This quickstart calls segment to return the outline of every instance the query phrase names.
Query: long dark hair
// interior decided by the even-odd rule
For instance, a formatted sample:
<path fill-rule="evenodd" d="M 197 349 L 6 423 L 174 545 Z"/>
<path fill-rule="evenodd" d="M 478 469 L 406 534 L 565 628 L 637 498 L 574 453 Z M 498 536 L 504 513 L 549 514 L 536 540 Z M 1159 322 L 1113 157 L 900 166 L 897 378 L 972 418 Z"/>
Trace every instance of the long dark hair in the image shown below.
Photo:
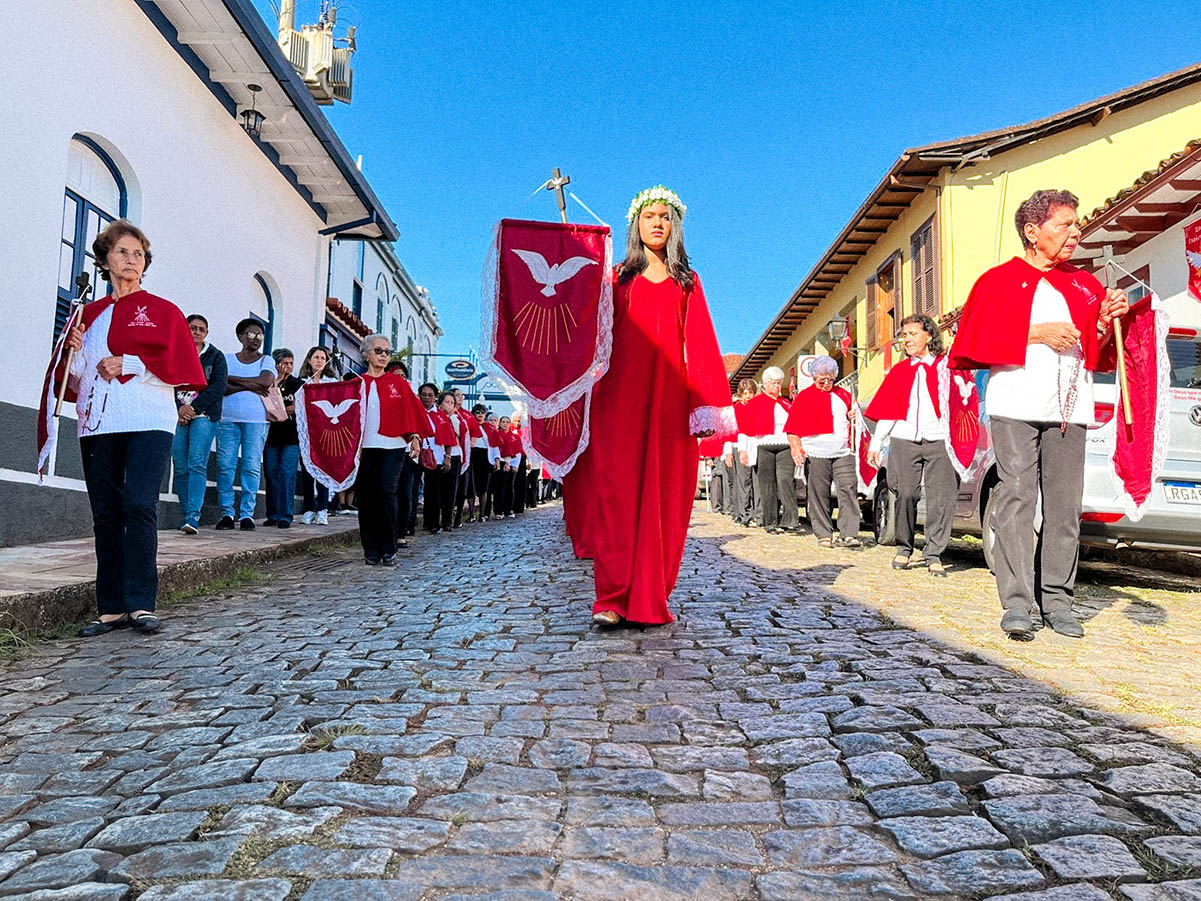
<path fill-rule="evenodd" d="M 670 229 L 665 249 L 667 258 L 666 264 L 669 276 L 684 289 L 692 288 L 694 280 L 694 274 L 690 267 L 688 257 L 684 247 L 682 221 L 676 208 L 670 204 L 666 204 L 669 213 Z M 617 274 L 619 283 L 628 282 L 646 269 L 647 265 L 646 251 L 641 240 L 638 227 L 641 209 L 628 225 L 625 259 L 619 264 Z"/>
<path fill-rule="evenodd" d="M 918 324 L 930 337 L 927 347 L 927 352 L 936 357 L 943 352 L 943 343 L 940 329 L 930 316 L 922 314 L 913 314 L 904 318 L 899 325 L 902 327 L 907 324 Z"/>
<path fill-rule="evenodd" d="M 322 377 L 337 378 L 337 371 L 332 353 L 329 349 L 322 346 L 315 346 L 310 348 L 306 354 L 298 373 L 298 377 L 304 379 L 314 376 L 314 370 L 311 361 L 312 356 L 318 351 L 326 353 L 327 361 L 322 373 Z"/>

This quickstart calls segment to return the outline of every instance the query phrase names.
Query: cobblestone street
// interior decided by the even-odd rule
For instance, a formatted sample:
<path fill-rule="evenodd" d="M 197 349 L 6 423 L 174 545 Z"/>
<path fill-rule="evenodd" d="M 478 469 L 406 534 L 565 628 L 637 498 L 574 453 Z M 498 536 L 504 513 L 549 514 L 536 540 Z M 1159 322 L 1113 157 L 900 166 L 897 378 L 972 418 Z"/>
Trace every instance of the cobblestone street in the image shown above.
<path fill-rule="evenodd" d="M 976 553 L 958 545 L 949 580 L 888 570 L 889 548 L 819 552 L 812 539 L 752 533 L 698 511 L 667 628 L 598 630 L 590 626 L 591 570 L 571 557 L 556 506 L 528 512 L 521 521 L 470 526 L 443 541 L 419 537 L 394 571 L 364 567 L 356 550 L 337 549 L 267 566 L 264 579 L 169 607 L 160 636 L 129 634 L 47 643 L 6 668 L 0 688 L 0 896 L 65 899 L 373 901 L 377 899 L 867 899 L 1004 897 L 1012 901 L 1201 900 L 1201 716 L 1195 677 L 1201 581 L 1101 563 L 1081 567 L 1086 638 L 1073 642 L 1044 630 L 1029 645 L 1004 641 L 992 581 Z"/>

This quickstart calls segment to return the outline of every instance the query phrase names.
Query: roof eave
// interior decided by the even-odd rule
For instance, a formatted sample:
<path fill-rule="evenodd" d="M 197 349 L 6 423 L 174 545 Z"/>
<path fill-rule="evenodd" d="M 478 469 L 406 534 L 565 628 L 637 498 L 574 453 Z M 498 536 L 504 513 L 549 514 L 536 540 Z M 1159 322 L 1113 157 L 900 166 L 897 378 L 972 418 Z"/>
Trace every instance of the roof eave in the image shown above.
<path fill-rule="evenodd" d="M 395 241 L 399 236 L 398 230 L 328 121 L 320 110 L 311 94 L 292 66 L 283 56 L 278 44 L 249 0 L 221 0 L 253 46 L 337 167 L 363 205 L 375 218 L 374 224 L 363 228 L 363 236 Z"/>

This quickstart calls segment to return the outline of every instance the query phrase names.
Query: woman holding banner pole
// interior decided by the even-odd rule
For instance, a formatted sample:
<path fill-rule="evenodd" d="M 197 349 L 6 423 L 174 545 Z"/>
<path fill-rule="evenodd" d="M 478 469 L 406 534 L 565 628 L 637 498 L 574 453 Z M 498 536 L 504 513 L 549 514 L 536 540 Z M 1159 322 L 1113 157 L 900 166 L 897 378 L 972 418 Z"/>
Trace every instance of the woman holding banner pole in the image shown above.
<path fill-rule="evenodd" d="M 110 283 L 111 293 L 85 307 L 81 319 L 68 336 L 67 346 L 75 351 L 69 376 L 77 382 L 78 427 L 85 480 L 93 516 L 97 565 L 96 592 L 100 618 L 79 630 L 80 637 L 94 637 L 125 626 L 148 634 L 161 626 L 155 614 L 157 589 L 157 506 L 178 419 L 174 389 L 204 390 L 206 382 L 194 341 L 183 314 L 174 304 L 141 289 L 142 278 L 151 261 L 150 243 L 142 231 L 126 220 L 117 220 L 97 235 L 92 248 L 102 276 Z"/>
<path fill-rule="evenodd" d="M 701 283 L 684 250 L 682 219 L 686 208 L 676 193 L 659 184 L 638 194 L 629 209 L 625 260 L 616 267 L 612 352 L 608 371 L 596 385 L 591 411 L 591 443 L 587 453 L 607 474 L 604 490 L 593 489 L 587 499 L 586 530 L 593 558 L 596 596 L 592 621 L 610 627 L 624 620 L 654 625 L 675 621 L 667 602 L 678 578 L 695 491 L 699 450 L 696 439 L 735 431 L 729 386 Z"/>

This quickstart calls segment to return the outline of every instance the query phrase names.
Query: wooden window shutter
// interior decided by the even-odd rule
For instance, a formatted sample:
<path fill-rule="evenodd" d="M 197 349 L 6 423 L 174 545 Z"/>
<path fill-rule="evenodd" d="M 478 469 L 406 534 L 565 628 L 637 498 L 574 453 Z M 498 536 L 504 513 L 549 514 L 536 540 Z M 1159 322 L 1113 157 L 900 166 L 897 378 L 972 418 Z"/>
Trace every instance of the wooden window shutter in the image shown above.
<path fill-rule="evenodd" d="M 866 290 L 867 349 L 876 350 L 879 346 L 879 339 L 877 327 L 877 298 L 876 294 L 877 284 L 874 276 L 867 281 Z"/>
<path fill-rule="evenodd" d="M 937 318 L 938 306 L 933 238 L 933 218 L 915 232 L 911 239 L 911 247 L 913 268 L 914 312 Z"/>

